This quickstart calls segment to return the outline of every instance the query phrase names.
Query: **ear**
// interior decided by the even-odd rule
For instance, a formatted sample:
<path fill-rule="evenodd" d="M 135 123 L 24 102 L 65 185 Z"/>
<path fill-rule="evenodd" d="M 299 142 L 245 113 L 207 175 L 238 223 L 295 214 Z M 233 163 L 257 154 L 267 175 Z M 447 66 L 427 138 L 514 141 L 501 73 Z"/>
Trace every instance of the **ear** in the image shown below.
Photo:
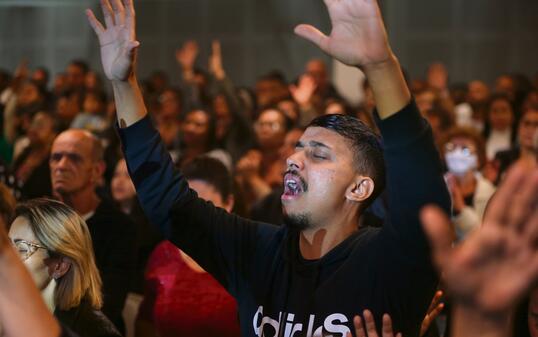
<path fill-rule="evenodd" d="M 94 182 L 100 182 L 102 178 L 106 168 L 106 165 L 104 161 L 100 161 L 98 162 L 93 164 L 93 178 Z"/>
<path fill-rule="evenodd" d="M 346 191 L 345 195 L 346 199 L 355 202 L 362 202 L 369 198 L 372 194 L 375 186 L 373 181 L 370 177 L 358 176 L 355 180 Z"/>
<path fill-rule="evenodd" d="M 70 269 L 72 264 L 70 260 L 66 257 L 53 257 L 55 258 L 51 258 L 47 259 L 46 263 L 48 267 L 48 272 L 50 276 L 51 277 L 56 280 L 57 280 L 64 276 Z"/>

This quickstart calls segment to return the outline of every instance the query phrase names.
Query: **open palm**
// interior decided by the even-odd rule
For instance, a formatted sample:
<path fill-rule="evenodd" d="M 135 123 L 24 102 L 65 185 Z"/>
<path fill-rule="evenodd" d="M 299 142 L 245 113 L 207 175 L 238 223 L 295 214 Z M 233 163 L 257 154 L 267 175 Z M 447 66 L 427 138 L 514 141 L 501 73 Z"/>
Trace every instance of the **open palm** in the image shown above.
<path fill-rule="evenodd" d="M 460 303 L 477 308 L 487 314 L 503 313 L 509 310 L 537 279 L 538 275 L 538 170 L 519 163 L 509 174 L 488 207 L 482 227 L 476 230 L 460 244 L 451 249 L 448 219 L 438 210 L 429 208 L 422 213 L 424 226 L 432 244 L 434 258 L 443 273 L 450 292 Z"/>
<path fill-rule="evenodd" d="M 139 42 L 135 40 L 135 15 L 132 0 L 101 0 L 101 6 L 106 28 L 97 20 L 93 12 L 89 8 L 86 12 L 89 22 L 96 34 L 99 40 L 101 51 L 101 58 L 104 72 L 108 79 L 112 81 L 125 81 L 131 73 L 134 65 L 136 47 L 138 47 Z"/>
<path fill-rule="evenodd" d="M 299 35 L 319 46 L 323 51 L 342 62 L 349 65 L 362 67 L 382 62 L 388 59 L 392 53 L 389 46 L 385 29 L 378 5 L 376 0 L 325 0 L 332 25 L 331 33 L 328 37 L 313 26 L 303 24 L 296 27 L 295 32 Z"/>

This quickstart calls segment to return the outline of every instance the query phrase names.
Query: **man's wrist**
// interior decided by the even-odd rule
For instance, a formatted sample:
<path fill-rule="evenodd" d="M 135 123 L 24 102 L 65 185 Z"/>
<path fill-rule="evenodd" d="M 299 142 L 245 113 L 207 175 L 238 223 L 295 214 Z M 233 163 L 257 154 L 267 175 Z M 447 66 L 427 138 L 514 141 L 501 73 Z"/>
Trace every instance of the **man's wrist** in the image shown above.
<path fill-rule="evenodd" d="M 399 60 L 397 58 L 391 51 L 388 56 L 384 61 L 370 63 L 359 67 L 364 73 L 368 78 L 369 74 L 374 74 L 379 72 L 392 71 L 396 68 L 400 68 Z"/>

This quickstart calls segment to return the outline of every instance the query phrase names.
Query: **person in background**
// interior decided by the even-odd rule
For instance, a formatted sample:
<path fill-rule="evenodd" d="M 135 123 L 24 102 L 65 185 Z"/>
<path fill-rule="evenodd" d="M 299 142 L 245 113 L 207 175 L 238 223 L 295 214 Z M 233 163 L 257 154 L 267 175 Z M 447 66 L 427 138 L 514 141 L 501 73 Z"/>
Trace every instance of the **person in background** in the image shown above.
<path fill-rule="evenodd" d="M 95 262 L 90 234 L 86 224 L 76 212 L 62 203 L 48 199 L 35 199 L 18 205 L 15 212 L 15 219 L 9 229 L 9 237 L 31 275 L 46 304 L 49 309 L 59 321 L 81 337 L 121 337 L 114 325 L 99 311 L 102 305 L 101 288 L 101 280 Z"/>
<path fill-rule="evenodd" d="M 71 129 L 58 134 L 52 146 L 50 163 L 51 178 L 54 197 L 70 206 L 86 221 L 92 238 L 96 263 L 102 277 L 104 298 L 103 311 L 122 332 L 123 320 L 121 314 L 131 282 L 131 277 L 136 265 L 136 227 L 128 217 L 115 208 L 112 202 L 105 198 L 100 197 L 96 192 L 96 188 L 102 184 L 104 167 L 102 143 L 93 135 L 87 131 L 78 129 Z"/>
<path fill-rule="evenodd" d="M 138 201 L 135 188 L 130 178 L 125 160 L 122 157 L 117 164 L 111 182 L 111 195 L 119 210 L 130 217 L 130 218 L 137 226 L 137 265 L 130 291 L 137 294 L 143 294 L 144 272 L 150 255 L 155 247 L 162 239 L 159 233 L 149 223 Z"/>
<path fill-rule="evenodd" d="M 152 253 L 148 263 L 146 274 L 146 286 L 145 297 L 140 309 L 137 321 L 136 337 L 148 337 L 157 335 L 161 337 L 240 337 L 236 302 L 216 280 L 199 266 L 195 261 L 168 241 L 162 241 Z M 191 187 L 196 191 L 201 198 L 210 202 L 228 212 L 232 210 L 234 203 L 231 177 L 228 171 L 220 161 L 206 156 L 196 158 L 184 166 L 182 170 Z"/>
<path fill-rule="evenodd" d="M 482 222 L 482 218 L 487 205 L 491 197 L 495 192 L 495 187 L 491 182 L 482 176 L 480 172 L 486 162 L 485 153 L 484 142 L 480 134 L 473 129 L 469 128 L 456 127 L 448 131 L 441 147 L 441 152 L 443 156 L 447 170 L 446 178 L 451 195 L 454 215 L 453 220 L 458 238 L 462 239 L 471 231 L 478 227 Z"/>
<path fill-rule="evenodd" d="M 50 197 L 52 194 L 52 189 L 50 177 L 49 160 L 51 147 L 57 133 L 55 120 L 53 115 L 45 112 L 38 112 L 33 118 L 27 133 L 29 144 L 13 162 L 12 170 L 17 180 L 17 184 L 20 188 L 21 196 L 22 199 L 28 199 L 40 197 Z"/>
<path fill-rule="evenodd" d="M 105 115 L 106 101 L 106 96 L 104 93 L 97 91 L 92 91 L 86 90 L 83 101 L 82 108 L 82 112 L 78 113 L 72 122 L 70 128 L 84 129 L 97 135 L 103 134 L 108 127 L 108 123 Z"/>
<path fill-rule="evenodd" d="M 510 149 L 514 143 L 515 139 L 515 132 L 514 128 L 515 118 L 515 114 L 510 100 L 508 96 L 500 94 L 497 94 L 492 96 L 489 102 L 487 110 L 487 117 L 484 131 L 484 135 L 486 139 L 486 155 L 488 160 L 493 160 L 497 152 L 498 152 Z"/>
<path fill-rule="evenodd" d="M 251 150 L 244 156 L 239 161 L 236 166 L 236 175 L 242 188 L 248 196 L 248 200 L 251 200 L 251 205 L 269 195 L 274 188 L 281 186 L 283 173 L 285 170 L 285 163 L 280 156 L 279 151 L 284 143 L 287 132 L 291 126 L 291 122 L 284 113 L 275 108 L 268 108 L 261 112 L 255 124 L 255 128 L 258 145 L 258 150 Z"/>
<path fill-rule="evenodd" d="M 214 114 L 207 110 L 201 109 L 196 109 L 187 113 L 181 125 L 181 144 L 176 162 L 178 166 L 185 164 L 197 157 L 201 155 L 206 155 L 220 160 L 231 172 L 233 168 L 231 156 L 225 150 L 216 148 L 216 122 Z"/>
<path fill-rule="evenodd" d="M 495 162 L 498 169 L 496 183 L 499 183 L 506 171 L 513 163 L 520 159 L 537 160 L 537 151 L 538 147 L 535 142 L 538 134 L 538 104 L 536 105 L 529 105 L 522 111 L 522 115 L 519 121 L 517 131 L 517 141 L 518 145 L 513 147 L 509 150 L 498 152 L 495 157 Z"/>

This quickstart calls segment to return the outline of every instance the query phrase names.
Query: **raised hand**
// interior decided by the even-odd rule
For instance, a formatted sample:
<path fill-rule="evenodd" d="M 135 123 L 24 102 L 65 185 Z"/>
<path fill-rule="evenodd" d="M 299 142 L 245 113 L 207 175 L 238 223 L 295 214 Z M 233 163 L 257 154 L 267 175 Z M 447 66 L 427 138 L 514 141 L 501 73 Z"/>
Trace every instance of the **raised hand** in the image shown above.
<path fill-rule="evenodd" d="M 483 226 L 469 235 L 464 242 L 452 249 L 449 221 L 441 211 L 432 207 L 424 209 L 421 216 L 424 227 L 432 246 L 434 260 L 442 272 L 449 291 L 457 303 L 465 308 L 469 308 L 487 317 L 495 317 L 508 314 L 518 300 L 538 278 L 538 170 L 527 163 L 518 163 L 511 169 L 502 185 L 492 199 L 486 212 Z"/>
<path fill-rule="evenodd" d="M 193 40 L 187 40 L 176 52 L 176 59 L 184 71 L 193 71 L 195 62 L 199 52 L 199 48 L 197 42 Z"/>
<path fill-rule="evenodd" d="M 364 326 L 363 321 L 359 315 L 355 316 L 353 321 L 355 329 L 355 333 L 357 337 L 377 337 L 379 336 L 376 330 L 375 322 L 372 313 L 368 310 L 364 310 L 363 314 L 364 318 Z M 382 337 L 394 337 L 391 318 L 388 314 L 384 314 L 382 324 Z M 402 337 L 402 333 L 397 333 L 395 337 Z M 351 337 L 352 336 L 350 332 L 348 332 L 347 337 Z"/>
<path fill-rule="evenodd" d="M 303 75 L 299 80 L 298 85 L 290 85 L 289 88 L 291 94 L 294 99 L 301 107 L 308 106 L 311 102 L 312 97 L 315 92 L 317 88 L 316 84 L 312 76 L 308 75 Z"/>
<path fill-rule="evenodd" d="M 212 52 L 209 58 L 209 70 L 217 79 L 221 80 L 225 78 L 225 73 L 222 60 L 221 43 L 217 40 L 212 41 Z"/>
<path fill-rule="evenodd" d="M 332 31 L 328 37 L 313 26 L 303 24 L 296 27 L 295 33 L 312 42 L 321 48 L 326 53 L 346 64 L 353 66 L 365 67 L 385 62 L 391 58 L 392 52 L 389 46 L 387 36 L 378 5 L 376 0 L 324 0 L 328 10 L 332 25 Z"/>
<path fill-rule="evenodd" d="M 86 12 L 89 22 L 98 37 L 101 51 L 101 59 L 104 72 L 108 79 L 112 81 L 126 81 L 132 72 L 134 66 L 136 49 L 140 45 L 135 36 L 135 14 L 132 0 L 100 0 L 106 28 L 97 20 L 93 12 L 88 8 Z"/>

